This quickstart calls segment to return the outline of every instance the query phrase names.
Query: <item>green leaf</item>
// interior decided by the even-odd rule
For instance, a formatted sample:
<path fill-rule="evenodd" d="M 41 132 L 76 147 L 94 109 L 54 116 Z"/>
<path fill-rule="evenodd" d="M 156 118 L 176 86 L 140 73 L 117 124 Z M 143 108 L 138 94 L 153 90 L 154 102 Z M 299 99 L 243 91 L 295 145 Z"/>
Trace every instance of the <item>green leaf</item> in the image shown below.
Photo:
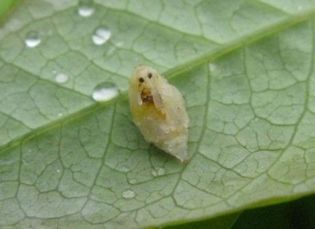
<path fill-rule="evenodd" d="M 228 216 L 227 226 L 234 221 L 227 215 L 244 209 L 291 200 L 315 192 L 315 103 L 314 44 L 314 24 L 315 2 L 300 0 L 273 1 L 269 0 L 155 1 L 99 1 L 91 5 L 85 2 L 54 0 L 32 0 L 22 2 L 6 20 L 0 32 L 0 227 L 24 228 L 29 227 L 87 228 L 129 228 L 165 226 L 221 216 Z M 126 93 L 129 76 L 137 64 L 148 64 L 160 70 L 184 93 L 191 122 L 189 142 L 190 162 L 184 165 L 145 142 L 138 130 L 132 123 Z M 92 99 L 94 88 L 105 82 L 114 83 L 121 93 L 110 101 L 99 103 Z M 77 12 L 81 6 L 92 7 L 92 15 L 83 17 Z M 95 45 L 93 35 L 101 27 L 103 33 L 96 38 L 99 45 Z M 104 30 L 111 31 L 111 38 L 104 42 Z"/>
<path fill-rule="evenodd" d="M 2 16 L 4 15 L 9 11 L 18 0 L 4 0 L 6 1 L 1 1 L 0 4 L 0 18 L 4 17 Z"/>

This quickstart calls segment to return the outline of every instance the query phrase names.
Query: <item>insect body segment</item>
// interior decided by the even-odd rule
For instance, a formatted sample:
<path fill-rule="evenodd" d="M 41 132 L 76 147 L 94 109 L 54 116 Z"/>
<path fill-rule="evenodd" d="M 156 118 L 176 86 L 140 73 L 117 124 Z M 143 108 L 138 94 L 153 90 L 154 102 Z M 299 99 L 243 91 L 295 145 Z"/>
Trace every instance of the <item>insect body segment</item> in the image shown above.
<path fill-rule="evenodd" d="M 182 95 L 175 87 L 171 85 L 155 70 L 146 66 L 138 66 L 130 80 L 129 95 L 130 106 L 134 121 L 147 141 L 152 143 L 164 151 L 176 157 L 181 161 L 187 161 L 188 157 L 187 147 L 189 118 L 186 111 L 184 101 Z"/>

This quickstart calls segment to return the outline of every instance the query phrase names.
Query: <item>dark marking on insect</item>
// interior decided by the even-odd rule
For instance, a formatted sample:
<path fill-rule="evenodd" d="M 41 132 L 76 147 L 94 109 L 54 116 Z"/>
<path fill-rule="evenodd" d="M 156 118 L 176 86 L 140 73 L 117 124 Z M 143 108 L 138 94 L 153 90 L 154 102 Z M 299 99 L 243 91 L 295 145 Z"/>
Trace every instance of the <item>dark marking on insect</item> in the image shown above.
<path fill-rule="evenodd" d="M 153 75 L 152 74 L 150 71 L 148 74 L 148 78 L 151 79 Z"/>
<path fill-rule="evenodd" d="M 143 96 L 142 99 L 143 103 L 146 104 L 154 104 L 153 97 L 151 96 Z"/>
<path fill-rule="evenodd" d="M 141 83 L 145 82 L 144 81 L 144 80 L 141 76 L 139 79 L 140 84 Z"/>
<path fill-rule="evenodd" d="M 150 90 L 146 89 L 143 89 L 141 92 L 141 99 L 144 104 L 154 104 L 153 97 Z"/>

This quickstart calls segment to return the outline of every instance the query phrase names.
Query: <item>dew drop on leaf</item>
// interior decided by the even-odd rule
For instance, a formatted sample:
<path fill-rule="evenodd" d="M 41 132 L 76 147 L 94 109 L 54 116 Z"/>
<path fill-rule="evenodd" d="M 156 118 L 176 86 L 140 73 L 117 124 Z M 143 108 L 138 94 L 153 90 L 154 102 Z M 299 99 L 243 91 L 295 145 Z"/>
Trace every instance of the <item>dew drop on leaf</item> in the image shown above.
<path fill-rule="evenodd" d="M 104 82 L 99 84 L 94 88 L 92 95 L 92 96 L 94 100 L 99 102 L 102 101 L 107 101 L 119 95 L 119 91 L 116 85 L 110 82 Z"/>
<path fill-rule="evenodd" d="M 115 46 L 120 47 L 121 47 L 125 44 L 124 43 L 123 41 L 119 41 L 115 43 Z"/>
<path fill-rule="evenodd" d="M 102 45 L 104 44 L 110 39 L 111 35 L 112 35 L 110 30 L 106 27 L 102 26 L 102 27 L 97 28 L 92 36 L 92 40 L 95 45 Z"/>
<path fill-rule="evenodd" d="M 58 83 L 65 83 L 69 80 L 69 76 L 63 73 L 57 73 L 55 77 L 55 81 Z"/>
<path fill-rule="evenodd" d="M 122 197 L 126 199 L 131 199 L 135 197 L 136 195 L 136 193 L 132 190 L 127 190 L 122 193 Z"/>
<path fill-rule="evenodd" d="M 165 175 L 165 169 L 163 168 L 159 168 L 152 170 L 152 174 L 154 177 L 159 176 Z"/>
<path fill-rule="evenodd" d="M 158 168 L 157 172 L 159 176 L 165 175 L 165 169 L 163 168 Z"/>
<path fill-rule="evenodd" d="M 94 6 L 93 5 L 93 1 L 87 0 L 81 0 L 79 3 L 78 12 L 79 16 L 84 17 L 89 17 L 94 14 L 95 10 Z"/>
<path fill-rule="evenodd" d="M 217 70 L 217 68 L 216 64 L 210 63 L 209 66 L 210 71 L 212 72 Z"/>
<path fill-rule="evenodd" d="M 34 48 L 40 44 L 41 42 L 41 40 L 37 32 L 33 31 L 29 31 L 31 32 L 28 32 L 25 39 L 25 43 L 28 48 Z"/>
<path fill-rule="evenodd" d="M 123 166 L 123 168 L 122 166 L 120 170 L 123 172 L 128 172 L 130 170 L 127 166 Z"/>

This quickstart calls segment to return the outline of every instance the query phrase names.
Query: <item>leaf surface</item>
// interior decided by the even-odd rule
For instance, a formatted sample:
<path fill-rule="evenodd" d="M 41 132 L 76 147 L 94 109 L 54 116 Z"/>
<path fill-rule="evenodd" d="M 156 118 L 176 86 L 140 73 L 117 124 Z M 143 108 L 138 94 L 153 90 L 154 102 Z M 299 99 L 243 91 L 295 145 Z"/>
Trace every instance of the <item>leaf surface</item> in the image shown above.
<path fill-rule="evenodd" d="M 98 1 L 91 6 L 95 11 L 90 17 L 82 17 L 78 12 L 83 3 L 62 0 L 52 1 L 34 0 L 20 4 L 5 22 L 0 31 L 0 226 L 25 227 L 96 228 L 134 228 L 172 224 L 224 215 L 251 207 L 270 204 L 293 199 L 315 192 L 315 156 L 314 56 L 314 21 L 315 1 L 228 0 L 224 1 Z M 164 73 L 184 95 L 191 122 L 189 144 L 191 161 L 186 165 L 179 164 L 176 160 L 146 143 L 132 122 L 126 95 L 129 76 L 137 64 L 149 64 Z M 119 96 L 107 102 L 99 103 L 92 99 L 94 88 L 104 82 L 113 82 L 121 92 Z M 102 45 L 94 45 L 93 36 L 99 28 L 110 32 L 110 39 Z M 27 42 L 31 35 L 39 40 L 37 47 L 28 47 Z"/>

